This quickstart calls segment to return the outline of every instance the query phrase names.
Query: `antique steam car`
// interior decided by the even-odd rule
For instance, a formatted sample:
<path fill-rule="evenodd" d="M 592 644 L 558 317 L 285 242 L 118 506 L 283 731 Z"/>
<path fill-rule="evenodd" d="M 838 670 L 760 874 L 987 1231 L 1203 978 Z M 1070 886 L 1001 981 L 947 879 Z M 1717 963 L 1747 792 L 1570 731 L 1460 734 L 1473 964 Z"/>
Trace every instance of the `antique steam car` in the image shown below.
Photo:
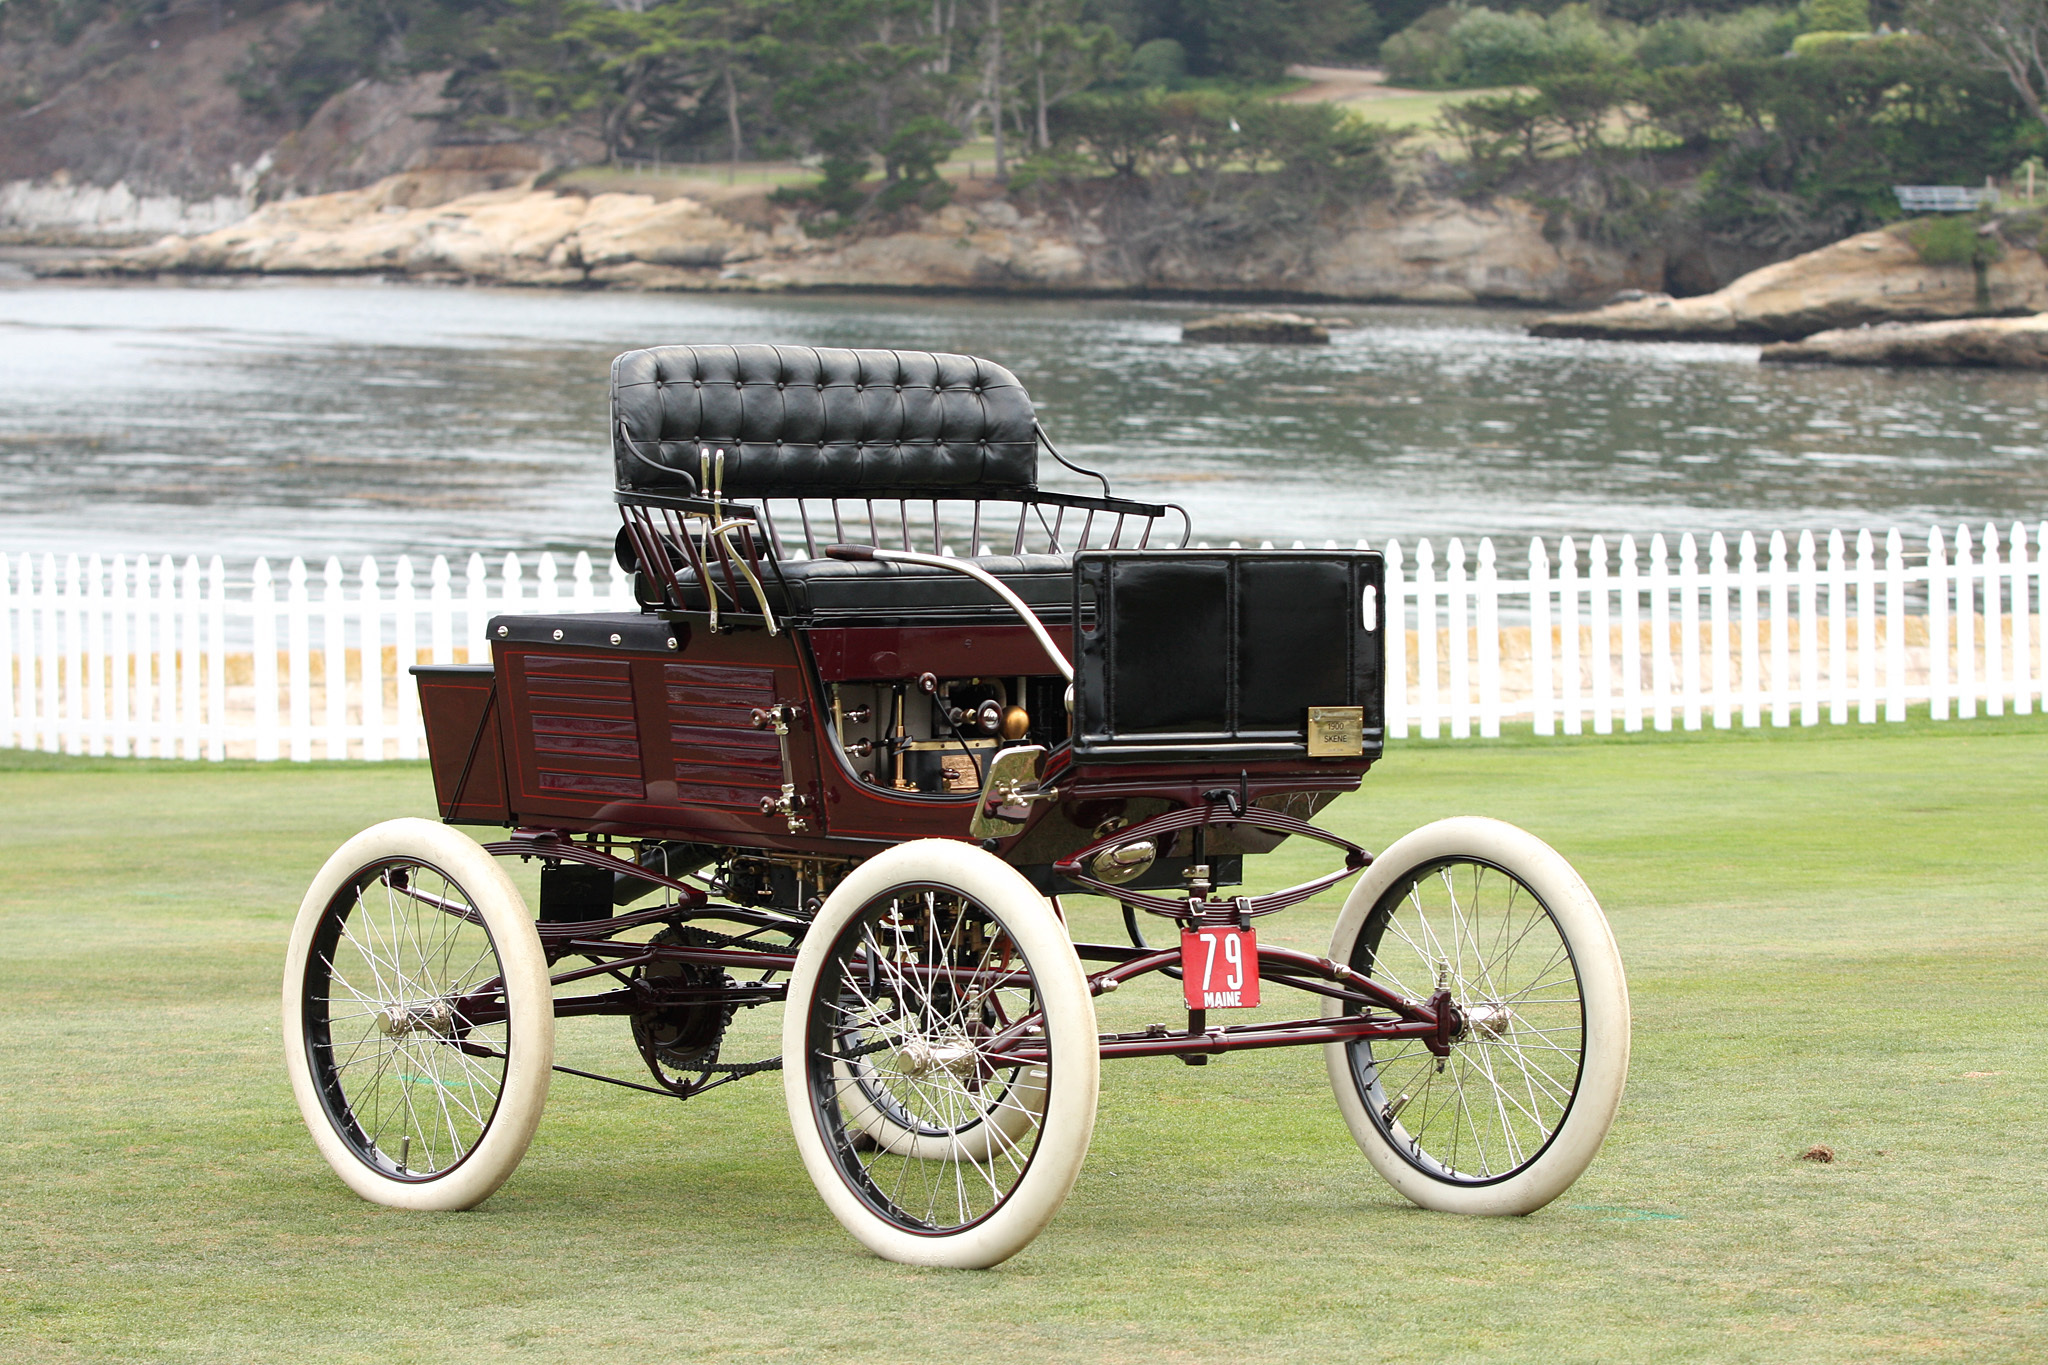
<path fill-rule="evenodd" d="M 1320 1045 L 1344 1119 L 1375 1169 L 1415 1203 L 1452 1212 L 1527 1213 L 1559 1195 L 1591 1161 L 1612 1121 L 1627 1069 L 1630 1019 L 1623 971 L 1600 906 L 1562 857 L 1522 830 L 1480 818 L 1446 819 L 1372 854 L 1308 820 L 1362 779 L 1383 748 L 1382 564 L 1377 553 L 1194 550 L 1179 508 L 1039 488 L 1041 456 L 1065 465 L 1010 371 L 958 354 L 750 346 L 664 346 L 620 355 L 611 372 L 620 562 L 635 578 L 638 613 L 501 617 L 490 623 L 491 662 L 416 668 L 442 822 L 394 819 L 348 840 L 313 880 L 292 933 L 283 991 L 289 1073 L 301 1111 L 331 1167 L 364 1198 L 407 1208 L 467 1208 L 501 1185 L 529 1147 L 549 1086 L 555 1063 L 556 1020 L 605 1014 L 626 1020 L 648 1078 L 614 1083 L 683 1098 L 757 1072 L 780 1070 L 801 1158 L 834 1216 L 876 1254 L 913 1264 L 991 1266 L 1025 1246 L 1059 1209 L 1085 1158 L 1103 1059 L 1172 1055 L 1192 1064 L 1240 1049 Z M 1325 957 L 1260 942 L 1257 921 L 1356 876 Z M 1331 871 L 1288 889 L 1245 892 L 1245 862 L 1291 838 L 1329 846 Z M 1101 1031 L 1095 1000 L 1150 975 L 1171 979 L 1175 1024 Z M 1062 896 L 1118 902 L 1128 942 L 1073 942 Z M 733 1058 L 736 1016 L 781 1003 L 780 1054 Z M 539 883 L 533 908 L 505 869 L 523 862 Z M 485 845 L 450 826 L 501 826 Z"/>

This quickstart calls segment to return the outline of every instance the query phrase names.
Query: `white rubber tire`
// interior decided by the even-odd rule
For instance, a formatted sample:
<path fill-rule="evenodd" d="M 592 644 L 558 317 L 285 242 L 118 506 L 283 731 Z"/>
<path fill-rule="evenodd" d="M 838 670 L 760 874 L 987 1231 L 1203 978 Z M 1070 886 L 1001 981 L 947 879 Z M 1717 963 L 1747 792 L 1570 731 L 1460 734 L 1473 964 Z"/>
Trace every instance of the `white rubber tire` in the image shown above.
<path fill-rule="evenodd" d="M 1329 954 L 1332 961 L 1348 965 L 1362 928 L 1383 897 L 1419 867 L 1445 858 L 1478 858 L 1510 871 L 1542 900 L 1570 950 L 1577 973 L 1584 1018 L 1580 1079 L 1567 1113 L 1547 1146 L 1527 1165 L 1493 1184 L 1460 1184 L 1430 1175 L 1402 1155 L 1373 1122 L 1353 1071 L 1347 1043 L 1326 1044 L 1326 1060 L 1338 1106 L 1354 1138 L 1375 1170 L 1406 1198 L 1426 1209 L 1476 1215 L 1522 1215 L 1542 1207 L 1565 1191 L 1592 1162 L 1615 1118 L 1627 1077 L 1630 1046 L 1630 1006 L 1622 962 L 1606 917 L 1585 883 L 1563 857 L 1536 836 L 1505 822 L 1478 817 L 1458 817 L 1433 823 L 1404 836 L 1376 858 L 1350 894 L 1338 918 Z M 1328 1001 L 1325 1016 L 1342 1015 L 1342 1002 Z"/>
<path fill-rule="evenodd" d="M 419 1210 L 456 1210 L 474 1207 L 497 1189 L 517 1166 L 531 1142 L 544 1107 L 552 1072 L 554 1025 L 549 972 L 534 923 L 517 888 L 492 856 L 462 832 L 432 821 L 410 817 L 377 824 L 352 837 L 327 860 L 308 889 L 291 932 L 283 984 L 283 1024 L 286 1064 L 295 1099 L 322 1156 L 350 1188 L 367 1200 L 392 1207 Z M 504 976 L 508 1012 L 509 1061 L 490 1125 L 464 1159 L 432 1179 L 397 1180 L 366 1163 L 335 1128 L 314 1081 L 306 1036 L 303 1002 L 308 962 L 317 931 L 330 905 L 368 866 L 393 858 L 416 860 L 437 869 L 462 888 L 487 928 Z"/>
<path fill-rule="evenodd" d="M 952 840 L 920 840 L 896 846 L 861 865 L 833 890 L 807 933 L 791 977 L 783 1028 L 785 1095 L 798 1151 L 823 1201 L 845 1229 L 879 1257 L 915 1266 L 981 1269 L 998 1264 L 1028 1245 L 1054 1217 L 1078 1178 L 1092 1136 L 1099 1089 L 1099 1047 L 1092 995 L 1071 941 L 1049 903 L 1019 873 L 991 854 Z M 1030 964 L 1044 1012 L 1051 1064 L 1039 1142 L 1027 1169 L 1004 1201 L 979 1221 L 945 1235 L 916 1233 L 887 1222 L 855 1193 L 832 1160 L 811 1093 L 813 1060 L 808 1047 L 809 1022 L 822 968 L 841 932 L 868 906 L 893 888 L 913 884 L 938 886 L 971 898 L 993 914 Z"/>

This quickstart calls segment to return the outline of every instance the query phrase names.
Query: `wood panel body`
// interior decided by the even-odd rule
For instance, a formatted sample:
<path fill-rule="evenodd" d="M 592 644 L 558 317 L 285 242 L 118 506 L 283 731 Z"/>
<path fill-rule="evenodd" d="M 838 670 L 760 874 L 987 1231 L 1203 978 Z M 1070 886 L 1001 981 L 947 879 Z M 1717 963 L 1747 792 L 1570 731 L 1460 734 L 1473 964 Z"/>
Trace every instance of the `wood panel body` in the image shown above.
<path fill-rule="evenodd" d="M 436 778 L 446 819 L 685 840 L 791 853 L 862 858 L 889 844 L 927 836 L 967 840 L 975 796 L 902 792 L 861 782 L 840 752 L 829 725 L 831 682 L 1049 673 L 1041 651 L 1023 627 L 865 627 L 711 632 L 706 617 L 675 615 L 667 629 L 622 646 L 592 645 L 588 616 L 565 642 L 531 638 L 494 640 L 494 674 L 422 681 Z M 1072 764 L 1064 748 L 1055 751 L 1049 772 L 1063 799 L 1035 807 L 1029 824 L 999 850 L 1013 861 L 1048 862 L 1092 840 L 1100 823 L 1203 802 L 1205 793 L 1223 786 L 1254 801 L 1294 793 L 1332 794 L 1356 788 L 1370 761 L 1326 759 L 1190 765 L 1167 761 Z M 790 737 L 790 773 L 798 794 L 809 798 L 808 829 L 792 834 L 783 816 L 762 814 L 761 799 L 779 794 L 784 775 L 776 734 L 752 726 L 753 712 L 778 704 L 800 708 Z M 480 717 L 489 726 L 461 806 L 448 806 L 453 780 Z M 495 685 L 494 715 L 482 716 L 485 676 Z"/>

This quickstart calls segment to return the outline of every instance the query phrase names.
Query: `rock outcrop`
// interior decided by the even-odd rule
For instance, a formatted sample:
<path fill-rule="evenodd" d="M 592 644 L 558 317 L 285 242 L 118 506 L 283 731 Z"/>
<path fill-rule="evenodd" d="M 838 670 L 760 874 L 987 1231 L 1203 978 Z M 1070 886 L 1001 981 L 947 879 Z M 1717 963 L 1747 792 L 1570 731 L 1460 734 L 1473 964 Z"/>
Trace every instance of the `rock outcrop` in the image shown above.
<path fill-rule="evenodd" d="M 1614 303 L 1592 312 L 1544 317 L 1529 329 L 1537 336 L 1595 339 L 1773 341 L 1795 340 L 1821 331 L 1882 323 L 2025 314 L 2048 310 L 2048 265 L 2034 249 L 2010 248 L 1981 270 L 1967 265 L 1929 265 L 1896 226 L 1857 235 L 1818 250 L 1753 271 L 1714 293 L 1686 299 L 1655 295 Z"/>
<path fill-rule="evenodd" d="M 2048 370 L 2048 312 L 2023 318 L 1957 320 L 1912 324 L 1893 323 L 1824 331 L 1799 341 L 1770 344 L 1762 350 L 1761 360 L 1771 363 L 1822 363 L 1870 366 L 1980 367 Z"/>
<path fill-rule="evenodd" d="M 1294 344 L 1329 344 L 1330 331 L 1317 319 L 1295 313 L 1256 311 L 1220 314 L 1186 323 L 1182 329 L 1182 341 L 1188 342 Z"/>
<path fill-rule="evenodd" d="M 1313 242 L 1278 237 L 1233 251 L 1159 253 L 1134 261 L 1107 225 L 1113 219 L 1098 205 L 1036 211 L 998 196 L 964 201 L 879 231 L 819 239 L 807 236 L 794 211 L 747 195 L 707 189 L 668 194 L 564 192 L 526 182 L 439 202 L 448 186 L 428 186 L 424 170 L 388 178 L 366 188 L 268 204 L 230 227 L 196 236 L 175 237 L 64 269 L 75 274 L 236 273 L 383 273 L 516 284 L 694 290 L 869 288 L 1037 293 L 1185 292 L 1258 297 L 1295 296 L 1389 301 L 1567 303 L 1659 280 L 1662 259 L 1544 235 L 1544 216 L 1516 200 L 1479 205 L 1425 198 L 1400 207 L 1374 203 L 1324 227 Z"/>

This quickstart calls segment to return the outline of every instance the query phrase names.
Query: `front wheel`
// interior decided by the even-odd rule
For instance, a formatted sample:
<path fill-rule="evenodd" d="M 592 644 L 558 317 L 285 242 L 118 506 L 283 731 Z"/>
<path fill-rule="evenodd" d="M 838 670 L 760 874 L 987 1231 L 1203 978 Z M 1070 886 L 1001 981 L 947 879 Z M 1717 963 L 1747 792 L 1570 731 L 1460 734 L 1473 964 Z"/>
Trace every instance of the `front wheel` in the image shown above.
<path fill-rule="evenodd" d="M 791 980 L 784 1020 L 785 1093 L 798 1148 L 820 1196 L 845 1228 L 877 1255 L 908 1264 L 968 1268 L 992 1266 L 1026 1246 L 1054 1216 L 1077 1178 L 1092 1132 L 1100 1076 L 1096 1020 L 1088 984 L 1070 940 L 1046 900 L 1014 870 L 989 854 L 951 841 L 927 840 L 896 846 L 860 866 L 834 889 L 805 937 Z"/>
<path fill-rule="evenodd" d="M 324 865 L 307 892 L 292 931 L 283 986 L 284 1040 L 294 1097 L 324 1159 L 355 1192 L 373 1202 L 400 1208 L 442 1210 L 471 1208 L 498 1188 L 521 1159 L 537 1127 L 551 1076 L 554 1024 L 549 974 L 536 930 L 517 888 L 476 842 L 440 823 L 403 818 L 373 826 L 348 841 Z"/>
<path fill-rule="evenodd" d="M 1379 856 L 1345 902 L 1329 955 L 1405 998 L 1421 1002 L 1447 988 L 1461 1023 L 1447 1056 L 1437 1057 L 1421 1040 L 1357 1040 L 1326 1045 L 1326 1060 L 1340 1110 L 1367 1159 L 1401 1194 L 1427 1209 L 1474 1214 L 1527 1214 L 1560 1195 L 1590 1165 L 1615 1117 L 1626 1077 L 1630 1043 L 1629 1003 L 1622 964 L 1606 919 L 1592 893 L 1562 856 L 1531 834 L 1499 821 L 1465 816 L 1433 823 L 1405 836 Z M 1356 1014 L 1358 1005 L 1332 1001 L 1326 1015 Z"/>

